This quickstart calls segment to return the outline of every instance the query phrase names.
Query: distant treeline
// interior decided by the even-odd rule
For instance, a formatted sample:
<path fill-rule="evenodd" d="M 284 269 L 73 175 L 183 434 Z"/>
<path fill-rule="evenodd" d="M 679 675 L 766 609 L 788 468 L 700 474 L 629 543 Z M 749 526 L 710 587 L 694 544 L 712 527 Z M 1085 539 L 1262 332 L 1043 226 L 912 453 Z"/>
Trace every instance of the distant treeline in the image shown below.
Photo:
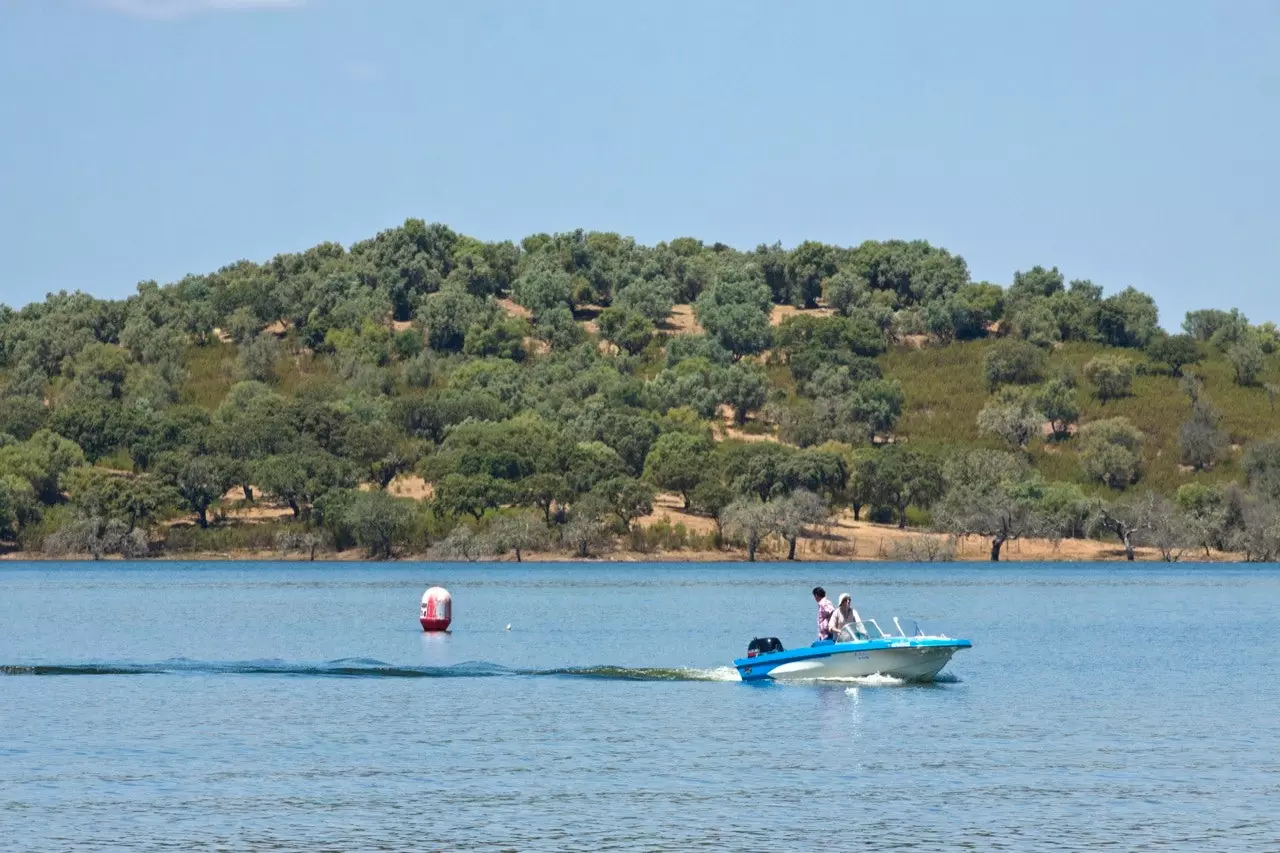
<path fill-rule="evenodd" d="M 1128 548 L 1147 543 L 1171 560 L 1187 548 L 1229 549 L 1267 560 L 1280 554 L 1280 444 L 1265 434 L 1232 435 L 1206 389 L 1205 367 L 1224 363 L 1254 413 L 1274 405 L 1278 331 L 1233 311 L 1191 311 L 1177 336 L 1162 332 L 1154 299 L 1131 288 L 1104 297 L 1102 287 L 1039 266 L 1015 274 L 1009 286 L 971 281 L 964 258 L 922 241 L 871 241 L 849 248 L 813 242 L 743 251 L 686 237 L 649 247 L 613 233 L 538 234 L 513 242 L 480 242 L 440 225 L 411 220 L 348 249 L 332 243 L 163 285 L 145 281 L 124 301 L 61 292 L 17 311 L 0 305 L 0 538 L 29 550 L 93 554 L 243 547 L 321 550 L 361 546 L 376 556 L 411 548 L 464 558 L 558 547 L 586 556 L 605 548 L 746 547 L 750 554 L 772 537 L 794 555 L 797 542 L 839 512 L 990 538 L 995 559 L 1005 541 L 1019 537 L 1113 535 Z M 972 443 L 933 443 L 898 431 L 912 378 L 885 373 L 888 354 L 905 347 L 981 346 L 986 391 Z M 1135 397 L 1135 380 L 1159 376 L 1188 481 L 1162 495 L 1143 487 L 1145 432 L 1124 416 L 1082 418 L 1081 394 L 1100 404 Z M 713 532 L 636 522 L 651 514 L 656 493 L 677 494 L 684 510 L 714 521 Z M 266 514 L 232 524 L 230 491 L 245 505 L 287 507 L 286 520 Z M 1053 362 L 1063 345 L 1098 349 L 1080 371 Z M 1074 460 L 1069 476 L 1043 471 L 1050 451 Z M 419 484 L 415 497 L 397 497 L 407 477 Z"/>

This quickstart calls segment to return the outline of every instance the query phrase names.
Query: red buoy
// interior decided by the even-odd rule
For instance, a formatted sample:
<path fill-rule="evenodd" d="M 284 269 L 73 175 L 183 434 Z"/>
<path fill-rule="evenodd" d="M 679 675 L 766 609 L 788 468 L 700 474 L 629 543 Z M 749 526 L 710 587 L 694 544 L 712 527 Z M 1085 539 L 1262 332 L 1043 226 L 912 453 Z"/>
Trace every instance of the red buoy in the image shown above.
<path fill-rule="evenodd" d="M 431 587 L 426 590 L 421 599 L 420 623 L 424 632 L 439 632 L 448 630 L 452 620 L 451 607 L 451 597 L 448 591 L 440 587 Z"/>

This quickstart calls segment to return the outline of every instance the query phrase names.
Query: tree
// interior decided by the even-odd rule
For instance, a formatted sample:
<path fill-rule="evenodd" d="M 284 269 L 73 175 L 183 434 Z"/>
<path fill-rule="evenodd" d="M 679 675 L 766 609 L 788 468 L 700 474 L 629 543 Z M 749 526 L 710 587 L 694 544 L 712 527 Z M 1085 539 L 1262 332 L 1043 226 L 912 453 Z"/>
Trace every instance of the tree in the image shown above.
<path fill-rule="evenodd" d="M 1251 386 L 1256 384 L 1259 376 L 1265 368 L 1265 358 L 1261 347 L 1253 337 L 1249 336 L 1234 344 L 1227 351 L 1227 357 L 1233 367 L 1236 383 L 1243 386 Z"/>
<path fill-rule="evenodd" d="M 1038 474 L 1031 472 L 1023 461 L 1014 455 L 998 451 L 972 451 L 949 461 L 946 472 L 947 490 L 934 514 L 936 525 L 942 530 L 959 535 L 983 535 L 991 540 L 991 561 L 999 561 L 1003 545 L 1009 541 L 1036 534 L 1046 526 L 1039 507 L 1045 492 L 1045 484 Z"/>
<path fill-rule="evenodd" d="M 767 377 L 759 370 L 750 368 L 742 364 L 738 364 L 725 371 L 723 378 L 722 393 L 722 400 L 733 408 L 734 422 L 740 426 L 745 424 L 749 413 L 763 407 L 767 399 L 768 391 Z"/>
<path fill-rule="evenodd" d="M 616 307 L 611 307 L 602 312 L 597 321 L 601 335 L 608 341 L 618 346 L 620 350 L 633 355 L 641 353 L 653 338 L 654 330 L 652 322 L 640 313 Z"/>
<path fill-rule="evenodd" d="M 256 335 L 242 345 L 236 359 L 236 371 L 242 379 L 271 383 L 277 380 L 277 363 L 282 355 L 279 342 L 274 335 L 263 333 Z"/>
<path fill-rule="evenodd" d="M 993 435 L 1015 448 L 1025 448 L 1033 437 L 1038 434 L 1045 416 L 1037 409 L 1034 397 L 1020 389 L 1006 386 L 998 389 L 994 398 L 987 403 L 978 415 L 977 424 L 980 433 Z"/>
<path fill-rule="evenodd" d="M 794 560 L 798 539 L 809 525 L 822 523 L 830 517 L 830 510 L 823 499 L 809 490 L 800 489 L 773 503 L 776 531 L 788 544 L 788 560 Z"/>
<path fill-rule="evenodd" d="M 572 549 L 577 557 L 586 558 L 613 543 L 609 528 L 603 517 L 607 510 L 598 500 L 584 499 L 575 505 L 567 523 L 561 530 L 561 540 Z"/>
<path fill-rule="evenodd" d="M 892 445 L 868 457 L 856 474 L 856 479 L 864 482 L 872 497 L 871 503 L 893 508 L 896 512 L 900 530 L 906 527 L 906 509 L 913 504 L 925 509 L 941 495 L 945 485 L 940 467 L 934 459 L 896 445 Z"/>
<path fill-rule="evenodd" d="M 26 480 L 42 503 L 53 504 L 61 501 L 61 479 L 66 472 L 85 463 L 84 455 L 79 446 L 48 429 L 40 429 L 25 442 L 0 447 L 0 473 L 10 473 Z"/>
<path fill-rule="evenodd" d="M 1155 336 L 1146 347 L 1146 354 L 1152 361 L 1166 365 L 1173 376 L 1182 377 L 1182 369 L 1186 366 L 1200 363 L 1203 359 L 1195 340 L 1191 335 L 1162 335 Z"/>
<path fill-rule="evenodd" d="M 523 513 L 498 516 L 491 525 L 486 534 L 491 549 L 498 554 L 513 552 L 517 563 L 522 561 L 522 552 L 545 546 L 547 538 L 546 526 L 539 523 L 536 517 Z"/>
<path fill-rule="evenodd" d="M 316 499 L 326 491 L 355 487 L 356 480 L 349 465 L 323 451 L 289 453 L 267 457 L 255 467 L 254 476 L 260 488 L 288 504 L 296 519 L 308 516 Z"/>
<path fill-rule="evenodd" d="M 1095 393 L 1099 401 L 1105 404 L 1109 400 L 1130 396 L 1134 371 L 1132 362 L 1123 356 L 1101 355 L 1093 358 L 1085 366 L 1083 371 L 1085 376 L 1095 387 Z"/>
<path fill-rule="evenodd" d="M 78 554 L 89 554 L 94 561 L 100 560 L 104 554 L 120 553 L 129 559 L 144 555 L 148 549 L 147 537 L 141 529 L 130 531 L 123 521 L 95 516 L 77 518 L 45 538 L 42 547 L 45 553 L 53 555 Z"/>
<path fill-rule="evenodd" d="M 1080 431 L 1079 459 L 1086 475 L 1091 479 L 1100 482 L 1113 489 L 1123 489 L 1138 480 L 1143 434 L 1125 418 L 1118 417 L 1093 422 L 1086 425 Z"/>
<path fill-rule="evenodd" d="M 26 441 L 45 425 L 49 412 L 39 398 L 24 396 L 5 396 L 0 399 L 0 434 L 8 434 L 21 441 Z"/>
<path fill-rule="evenodd" d="M 1129 499 L 1111 502 L 1097 501 L 1088 526 L 1089 532 L 1093 535 L 1103 531 L 1115 534 L 1124 546 L 1127 561 L 1133 561 L 1135 557 L 1134 547 L 1138 538 L 1150 530 L 1152 523 L 1152 518 L 1143 503 Z"/>
<path fill-rule="evenodd" d="M 1280 501 L 1280 437 L 1251 442 L 1245 448 L 1242 461 L 1242 466 L 1247 478 L 1249 486 L 1253 491 L 1271 501 Z"/>
<path fill-rule="evenodd" d="M 1116 347 L 1144 347 L 1159 331 L 1157 306 L 1150 296 L 1130 287 L 1100 302 L 1098 318 L 1098 330 L 1104 341 Z"/>
<path fill-rule="evenodd" d="M 726 274 L 714 286 L 699 297 L 695 305 L 695 316 L 707 333 L 738 360 L 746 355 L 760 352 L 769 346 L 772 332 L 769 324 L 770 296 L 769 289 L 755 268 Z"/>
<path fill-rule="evenodd" d="M 748 560 L 754 562 L 761 542 L 776 529 L 777 516 L 774 508 L 756 498 L 741 498 L 725 508 L 720 517 L 721 526 L 726 535 L 742 541 L 747 549 Z"/>
<path fill-rule="evenodd" d="M 21 529 L 40 518 L 40 507 L 35 491 L 27 480 L 12 474 L 0 474 L 0 539 L 16 539 Z"/>
<path fill-rule="evenodd" d="M 462 524 L 457 524 L 432 550 L 432 557 L 444 560 L 458 560 L 475 561 L 482 553 L 491 549 L 494 543 L 486 537 L 478 536 L 469 528 Z"/>
<path fill-rule="evenodd" d="M 161 513 L 176 505 L 179 496 L 153 476 L 144 475 L 129 475 L 97 468 L 73 468 L 63 479 L 73 507 L 82 518 L 97 518 L 120 521 L 126 525 L 126 533 L 132 534 L 139 525 L 145 526 L 156 520 Z"/>
<path fill-rule="evenodd" d="M 1280 507 L 1273 501 L 1251 497 L 1242 506 L 1242 525 L 1231 533 L 1228 542 L 1231 548 L 1242 553 L 1246 561 L 1274 563 L 1280 560 Z"/>
<path fill-rule="evenodd" d="M 1035 405 L 1047 419 L 1055 439 L 1062 440 L 1069 438 L 1080 415 L 1080 411 L 1074 387 L 1061 377 L 1055 377 L 1043 386 L 1036 398 Z"/>
<path fill-rule="evenodd" d="M 536 323 L 545 315 L 559 308 L 572 308 L 573 283 L 571 277 L 561 270 L 552 269 L 544 265 L 538 265 L 517 279 L 512 290 L 512 298 L 520 305 L 530 310 Z"/>
<path fill-rule="evenodd" d="M 317 550 L 327 547 L 331 544 L 331 539 L 324 530 L 285 530 L 277 534 L 276 545 L 283 555 L 293 552 L 300 552 L 308 555 L 308 560 L 314 562 Z"/>
<path fill-rule="evenodd" d="M 509 486 L 503 481 L 486 474 L 467 475 L 449 474 L 435 484 L 434 503 L 438 510 L 450 516 L 469 514 L 480 520 L 489 509 L 497 509 L 510 498 Z"/>
<path fill-rule="evenodd" d="M 620 476 L 604 480 L 595 487 L 593 491 L 619 520 L 625 529 L 629 532 L 634 519 L 653 513 L 653 487 L 630 477 Z"/>
<path fill-rule="evenodd" d="M 1206 309 L 1187 312 L 1182 327 L 1187 334 L 1198 341 L 1206 342 L 1210 340 L 1216 332 L 1230 321 L 1231 315 L 1224 311 L 1213 309 Z"/>
<path fill-rule="evenodd" d="M 208 509 L 224 495 L 234 482 L 231 461 L 222 456 L 203 456 L 183 458 L 177 454 L 165 454 L 155 463 L 161 479 L 174 488 L 179 496 L 184 507 L 194 513 L 201 528 L 208 528 Z"/>
<path fill-rule="evenodd" d="M 1028 342 L 1009 339 L 1004 339 L 993 345 L 984 356 L 984 371 L 989 389 L 993 390 L 1001 384 L 1034 384 L 1042 379 L 1046 361 L 1044 351 Z"/>
<path fill-rule="evenodd" d="M 463 349 L 469 328 L 479 319 L 484 307 L 482 301 L 461 289 L 450 287 L 427 296 L 416 309 L 416 320 L 425 330 L 428 347 L 441 352 L 455 352 Z"/>
<path fill-rule="evenodd" d="M 683 499 L 685 508 L 689 508 L 689 496 L 701 480 L 706 476 L 712 447 L 708 438 L 684 433 L 668 433 L 658 439 L 646 458 L 644 468 L 644 478 L 661 489 L 678 493 Z"/>
<path fill-rule="evenodd" d="M 1220 412 L 1210 404 L 1207 398 L 1200 396 L 1193 402 L 1191 418 L 1179 427 L 1178 438 L 1182 464 L 1189 465 L 1196 470 L 1207 470 L 1226 453 L 1229 442 L 1227 434 L 1221 427 L 1222 416 Z"/>
<path fill-rule="evenodd" d="M 396 498 L 383 491 L 354 491 L 343 512 L 343 520 L 351 532 L 356 544 L 366 549 L 369 556 L 390 559 L 395 547 L 405 541 L 412 529 L 415 515 L 413 500 Z"/>

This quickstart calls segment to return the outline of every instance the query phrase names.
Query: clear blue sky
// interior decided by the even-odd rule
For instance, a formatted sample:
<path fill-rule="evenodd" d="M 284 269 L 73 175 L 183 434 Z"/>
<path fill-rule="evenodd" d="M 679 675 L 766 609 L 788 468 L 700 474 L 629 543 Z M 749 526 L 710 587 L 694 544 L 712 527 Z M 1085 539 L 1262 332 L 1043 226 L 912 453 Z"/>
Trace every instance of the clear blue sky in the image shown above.
<path fill-rule="evenodd" d="M 411 216 L 440 221 L 486 240 L 580 227 L 623 232 L 647 243 L 686 234 L 739 246 L 815 239 L 851 245 L 869 238 L 924 238 L 965 255 L 975 278 L 1007 283 L 1015 269 L 1057 264 L 1069 278 L 1090 278 L 1111 292 L 1131 284 L 1156 296 L 1166 327 L 1176 328 L 1187 308 L 1239 306 L 1256 321 L 1280 318 L 1280 3 L 1265 0 L 1221 2 L 543 2 L 440 2 L 381 0 L 0 0 L 0 301 L 19 306 L 61 287 L 120 297 L 144 279 L 168 280 L 333 239 L 348 244 Z"/>

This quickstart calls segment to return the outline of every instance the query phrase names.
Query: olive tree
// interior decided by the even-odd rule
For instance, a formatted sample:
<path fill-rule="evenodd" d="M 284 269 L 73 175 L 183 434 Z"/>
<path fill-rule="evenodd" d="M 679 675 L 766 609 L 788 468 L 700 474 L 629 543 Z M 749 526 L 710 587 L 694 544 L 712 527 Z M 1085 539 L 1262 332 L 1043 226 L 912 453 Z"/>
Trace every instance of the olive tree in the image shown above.
<path fill-rule="evenodd" d="M 1085 376 L 1094 386 L 1097 399 L 1104 403 L 1110 400 L 1130 396 L 1134 371 L 1132 362 L 1123 356 L 1111 355 L 1101 355 L 1093 358 L 1085 366 L 1083 372 Z"/>
<path fill-rule="evenodd" d="M 997 394 L 986 404 L 977 417 L 977 424 L 979 433 L 993 435 L 1014 448 L 1026 448 L 1031 439 L 1038 434 L 1045 416 L 1037 407 L 1035 397 L 1023 390 L 1006 386 L 998 389 Z"/>
<path fill-rule="evenodd" d="M 1125 418 L 1118 417 L 1093 422 L 1084 426 L 1080 431 L 1079 459 L 1085 473 L 1090 479 L 1100 482 L 1113 489 L 1123 489 L 1138 480 L 1143 440 L 1143 434 Z"/>
<path fill-rule="evenodd" d="M 1040 533 L 1046 525 L 1040 509 L 1046 486 L 1042 478 L 1030 470 L 1024 461 L 1015 455 L 998 451 L 972 451 L 950 460 L 946 468 L 947 491 L 934 511 L 934 523 L 940 530 L 958 535 L 980 535 L 990 539 L 990 560 L 999 561 L 1003 545 L 1010 541 Z"/>

